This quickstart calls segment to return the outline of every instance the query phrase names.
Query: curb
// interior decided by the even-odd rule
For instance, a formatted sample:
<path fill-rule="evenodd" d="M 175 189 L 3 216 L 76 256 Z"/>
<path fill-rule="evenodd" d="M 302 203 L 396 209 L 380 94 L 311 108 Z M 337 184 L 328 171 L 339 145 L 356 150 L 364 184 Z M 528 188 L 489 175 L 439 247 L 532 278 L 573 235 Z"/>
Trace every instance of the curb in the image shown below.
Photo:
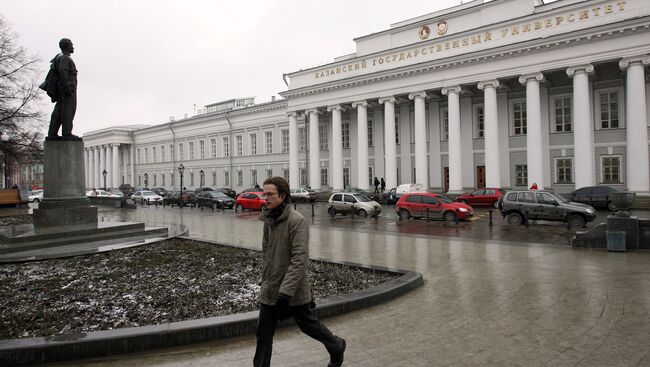
<path fill-rule="evenodd" d="M 5 340 L 0 340 L 0 365 L 30 365 L 109 356 L 184 345 L 244 335 L 255 334 L 258 315 L 258 310 L 244 313 L 163 324 L 58 336 Z M 423 278 L 420 273 L 351 263 L 312 259 L 333 263 L 363 267 L 383 271 L 402 273 L 401 277 L 374 287 L 350 294 L 330 297 L 320 300 L 314 312 L 318 318 L 323 318 L 338 315 L 384 303 L 423 285 Z M 194 238 L 182 237 L 191 240 L 201 241 L 214 244 L 230 246 L 226 244 Z M 294 324 L 292 318 L 279 323 L 279 327 Z M 233 246 L 239 248 L 252 249 L 240 246 Z"/>

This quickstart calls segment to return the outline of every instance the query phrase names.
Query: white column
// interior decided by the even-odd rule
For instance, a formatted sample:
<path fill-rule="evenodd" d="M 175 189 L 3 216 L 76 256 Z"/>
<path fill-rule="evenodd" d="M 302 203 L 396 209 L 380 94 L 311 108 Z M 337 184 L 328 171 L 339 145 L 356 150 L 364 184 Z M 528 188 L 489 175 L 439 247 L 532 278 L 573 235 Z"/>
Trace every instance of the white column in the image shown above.
<path fill-rule="evenodd" d="M 519 81 L 526 86 L 526 107 L 527 137 L 527 160 L 528 182 L 529 187 L 536 182 L 538 189 L 543 189 L 545 185 L 544 178 L 544 160 L 541 115 L 540 82 L 544 80 L 543 73 L 534 73 L 520 76 Z"/>
<path fill-rule="evenodd" d="M 342 132 L 341 109 L 340 105 L 328 106 L 328 111 L 331 111 L 332 115 L 332 138 L 331 147 L 332 153 L 331 170 L 330 174 L 332 179 L 332 185 L 334 191 L 343 190 L 344 186 L 343 177 L 343 169 L 342 165 L 343 161 L 342 154 Z"/>
<path fill-rule="evenodd" d="M 128 183 L 127 180 L 127 174 L 128 170 L 127 165 L 128 158 L 127 160 L 126 154 L 128 154 L 128 150 L 127 150 L 123 148 L 122 150 L 121 157 L 122 167 L 123 165 L 121 173 L 120 171 L 120 176 L 121 178 L 123 174 L 124 180 L 120 180 L 119 183 L 121 184 Z"/>
<path fill-rule="evenodd" d="M 416 183 L 423 184 L 425 188 L 429 189 L 427 162 L 426 125 L 426 113 L 425 104 L 426 92 L 420 90 L 420 92 L 409 93 L 409 99 L 414 100 L 414 115 L 415 155 Z"/>
<path fill-rule="evenodd" d="M 307 110 L 306 113 L 309 117 L 309 186 L 313 189 L 320 189 L 320 152 L 319 135 L 318 109 Z"/>
<path fill-rule="evenodd" d="M 463 193 L 462 176 L 462 169 L 463 164 L 462 160 L 461 141 L 460 112 L 460 101 L 459 94 L 462 90 L 460 86 L 447 87 L 442 89 L 442 94 L 448 96 L 448 150 L 449 172 L 449 193 L 456 194 Z"/>
<path fill-rule="evenodd" d="M 87 184 L 89 189 L 92 189 L 94 186 L 94 148 L 89 146 L 88 151 L 89 167 Z"/>
<path fill-rule="evenodd" d="M 131 185 L 135 187 L 136 186 L 135 167 L 135 144 L 131 144 L 129 150 L 130 148 L 130 152 L 131 172 Z"/>
<path fill-rule="evenodd" d="M 478 88 L 484 91 L 484 137 L 485 155 L 486 177 L 486 187 L 502 187 L 500 179 L 500 169 L 499 149 L 500 145 L 499 138 L 498 112 L 496 88 L 500 85 L 498 80 L 490 80 L 478 83 Z"/>
<path fill-rule="evenodd" d="M 368 176 L 369 172 L 368 151 L 368 136 L 367 105 L 367 101 L 357 101 L 352 104 L 352 108 L 357 108 L 357 155 L 358 159 L 357 172 L 357 181 L 358 187 L 364 190 L 368 190 L 369 188 Z"/>
<path fill-rule="evenodd" d="M 397 186 L 397 163 L 396 152 L 395 129 L 395 110 L 394 106 L 396 99 L 392 96 L 379 98 L 379 103 L 384 105 L 384 132 L 385 155 L 385 173 L 386 189 L 387 191 Z"/>
<path fill-rule="evenodd" d="M 619 62 L 620 68 L 627 71 L 626 82 L 626 131 L 627 147 L 626 151 L 627 171 L 627 187 L 629 191 L 642 192 L 646 192 L 650 191 L 650 176 L 648 139 L 647 126 L 647 111 L 644 66 L 650 64 L 650 56 L 646 55 L 624 59 Z"/>
<path fill-rule="evenodd" d="M 299 147 L 298 138 L 297 113 L 293 112 L 288 114 L 289 122 L 289 183 L 291 188 L 297 188 L 299 185 L 300 176 L 299 178 L 299 168 L 298 153 Z"/>
<path fill-rule="evenodd" d="M 88 148 L 84 148 L 84 187 L 88 189 L 89 181 L 88 177 L 89 167 L 88 152 Z"/>
<path fill-rule="evenodd" d="M 120 176 L 119 148 L 119 144 L 113 144 L 112 147 L 112 180 L 111 187 L 114 188 L 118 188 L 120 184 L 119 185 L 120 180 L 119 178 Z"/>
<path fill-rule="evenodd" d="M 568 76 L 573 78 L 573 108 L 572 112 L 573 120 L 574 153 L 574 164 L 575 189 L 587 186 L 591 186 L 595 185 L 595 166 L 594 135 L 590 105 L 589 80 L 589 73 L 594 72 L 594 67 L 590 64 L 569 67 L 566 72 Z"/>
<path fill-rule="evenodd" d="M 98 146 L 94 147 L 94 171 L 95 169 L 94 176 L 94 186 L 95 188 L 99 188 L 101 186 L 100 182 L 101 182 L 100 156 L 100 152 L 101 146 Z"/>

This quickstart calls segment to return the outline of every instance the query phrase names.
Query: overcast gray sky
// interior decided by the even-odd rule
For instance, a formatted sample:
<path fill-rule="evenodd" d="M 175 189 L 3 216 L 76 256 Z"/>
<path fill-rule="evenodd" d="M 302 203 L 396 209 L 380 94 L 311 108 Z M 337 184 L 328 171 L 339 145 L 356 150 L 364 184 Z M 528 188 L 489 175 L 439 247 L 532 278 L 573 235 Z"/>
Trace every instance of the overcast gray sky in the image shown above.
<path fill-rule="evenodd" d="M 78 134 L 115 125 L 165 123 L 172 115 L 178 119 L 207 104 L 234 97 L 255 96 L 257 103 L 268 101 L 272 96 L 286 89 L 281 74 L 333 61 L 334 57 L 355 52 L 353 38 L 387 29 L 390 24 L 460 4 L 460 0 L 411 0 L 400 2 L 393 0 L 340 0 L 318 1 L 292 0 L 206 1 L 134 0 L 14 0 L 3 2 L 0 11 L 20 36 L 19 43 L 41 58 L 42 80 L 52 57 L 58 53 L 58 40 L 63 37 L 71 38 L 76 47 L 73 56 L 79 71 L 78 104 L 74 132 Z M 43 110 L 49 114 L 53 106 L 43 97 Z"/>

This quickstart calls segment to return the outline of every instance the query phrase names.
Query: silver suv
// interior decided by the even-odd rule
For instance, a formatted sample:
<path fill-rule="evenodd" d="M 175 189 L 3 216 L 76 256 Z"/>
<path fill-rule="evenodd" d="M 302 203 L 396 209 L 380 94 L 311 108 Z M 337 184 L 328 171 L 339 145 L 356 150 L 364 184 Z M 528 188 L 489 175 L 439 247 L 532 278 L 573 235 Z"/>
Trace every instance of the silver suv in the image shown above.
<path fill-rule="evenodd" d="M 331 195 L 328 201 L 328 214 L 333 217 L 338 213 L 344 213 L 355 214 L 362 217 L 367 217 L 368 215 L 378 217 L 381 212 L 381 205 L 364 194 L 356 193 L 336 193 Z"/>
<path fill-rule="evenodd" d="M 597 217 L 594 208 L 588 205 L 569 201 L 563 197 L 553 192 L 538 190 L 526 190 L 522 191 L 511 191 L 506 193 L 499 201 L 499 208 L 503 217 L 506 218 L 509 224 L 525 224 L 527 220 L 540 220 L 569 222 L 570 225 L 577 228 L 584 227 L 585 223 L 592 221 Z"/>

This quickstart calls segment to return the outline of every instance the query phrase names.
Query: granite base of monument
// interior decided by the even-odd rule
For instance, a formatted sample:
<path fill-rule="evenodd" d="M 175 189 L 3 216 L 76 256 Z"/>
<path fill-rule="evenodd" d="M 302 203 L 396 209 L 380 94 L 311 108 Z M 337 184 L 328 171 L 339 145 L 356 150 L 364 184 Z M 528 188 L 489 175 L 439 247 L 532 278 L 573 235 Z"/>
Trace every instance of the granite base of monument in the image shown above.
<path fill-rule="evenodd" d="M 613 215 L 607 216 L 607 229 L 611 231 L 623 231 L 626 233 L 625 240 L 625 246 L 627 250 L 635 250 L 639 249 L 639 218 L 635 216 L 624 217 Z"/>

